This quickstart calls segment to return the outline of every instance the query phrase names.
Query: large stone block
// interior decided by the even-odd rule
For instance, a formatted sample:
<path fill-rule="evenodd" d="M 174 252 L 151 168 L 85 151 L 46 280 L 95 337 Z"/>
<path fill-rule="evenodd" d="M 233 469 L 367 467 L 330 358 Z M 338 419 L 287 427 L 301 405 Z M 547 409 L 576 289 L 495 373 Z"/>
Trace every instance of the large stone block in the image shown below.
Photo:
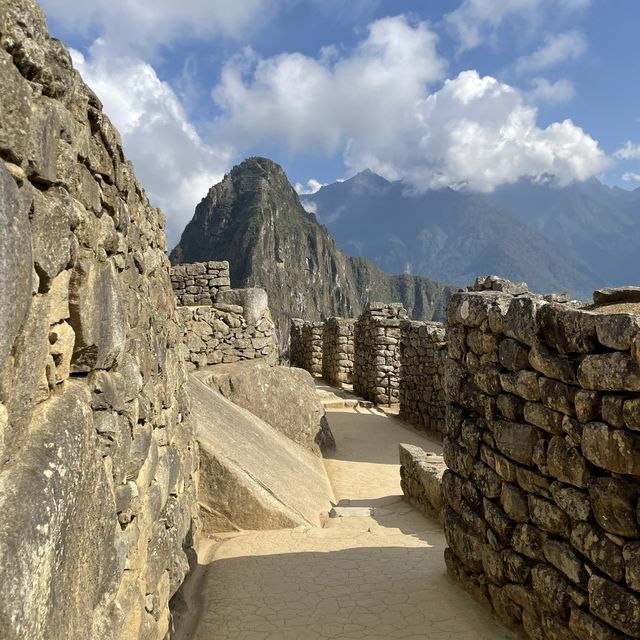
<path fill-rule="evenodd" d="M 640 391 L 640 365 L 626 353 L 620 352 L 599 354 L 587 355 L 582 362 L 578 371 L 578 379 L 581 386 L 588 389 L 607 391 L 625 391 L 636 392 Z"/>
<path fill-rule="evenodd" d="M 241 363 L 217 366 L 194 375 L 234 403 L 249 411 L 298 444 L 318 455 L 329 452 L 335 448 L 335 442 L 326 418 L 324 409 L 310 374 L 302 369 L 278 366 L 272 367 L 259 361 L 248 361 Z"/>
<path fill-rule="evenodd" d="M 28 210 L 11 175 L 0 161 L 0 370 L 2 367 L 30 307 L 32 292 L 32 273 L 33 269 Z M 0 131 L 4 130 L 4 112 L 0 111 Z M 0 55 L 0 61 L 5 59 Z M 1 93 L 5 92 L 5 85 Z"/>
<path fill-rule="evenodd" d="M 582 440 L 582 449 L 585 457 L 591 462 L 599 467 L 614 473 L 619 473 L 640 476 L 640 434 L 634 433 L 625 429 L 615 429 L 604 423 L 592 422 L 584 425 Z"/>
<path fill-rule="evenodd" d="M 590 578 L 588 587 L 590 611 L 598 617 L 617 629 L 635 638 L 640 638 L 640 596 L 611 581 L 594 574 Z"/>
<path fill-rule="evenodd" d="M 114 545 L 116 521 L 115 502 L 108 484 L 101 456 L 96 448 L 89 393 L 81 383 L 67 383 L 65 391 L 39 406 L 33 417 L 29 440 L 11 466 L 0 473 L 0 504 L 4 515 L 0 522 L 0 556 L 11 561 L 0 563 L 0 577 L 3 595 L 0 599 L 0 625 L 11 637 L 30 638 L 109 637 L 114 629 L 92 630 L 92 612 L 99 602 L 107 603 L 115 597 L 124 564 L 120 562 Z M 19 635 L 11 635 L 19 628 Z"/>
<path fill-rule="evenodd" d="M 601 478 L 592 478 L 589 483 L 589 491 L 592 508 L 596 522 L 606 531 L 613 534 L 629 537 L 638 537 L 640 533 L 637 517 L 637 507 L 640 490 L 635 483 L 612 477 L 605 477 Z"/>
<path fill-rule="evenodd" d="M 245 289 L 234 289 L 219 291 L 216 296 L 216 302 L 220 303 L 237 305 L 242 307 L 244 316 L 248 325 L 253 325 L 258 323 L 264 314 L 268 307 L 268 298 L 265 290 L 258 288 L 247 288 Z"/>
<path fill-rule="evenodd" d="M 535 427 L 529 424 L 512 422 L 499 420 L 494 423 L 493 433 L 497 448 L 507 456 L 517 462 L 528 465 L 532 464 L 534 448 L 542 436 L 540 431 Z"/>
<path fill-rule="evenodd" d="M 113 265 L 109 262 L 99 263 L 86 258 L 76 264 L 70 285 L 70 322 L 76 334 L 76 339 L 72 364 L 72 371 L 85 372 L 94 369 L 106 369 L 114 365 L 123 352 L 125 341 L 125 325 L 124 308 L 121 289 Z"/>
<path fill-rule="evenodd" d="M 562 354 L 577 353 L 588 353 L 597 348 L 598 344 L 596 329 L 597 314 L 593 312 L 577 309 L 558 303 L 548 303 L 541 308 L 537 315 L 537 322 L 538 334 L 541 340 Z"/>

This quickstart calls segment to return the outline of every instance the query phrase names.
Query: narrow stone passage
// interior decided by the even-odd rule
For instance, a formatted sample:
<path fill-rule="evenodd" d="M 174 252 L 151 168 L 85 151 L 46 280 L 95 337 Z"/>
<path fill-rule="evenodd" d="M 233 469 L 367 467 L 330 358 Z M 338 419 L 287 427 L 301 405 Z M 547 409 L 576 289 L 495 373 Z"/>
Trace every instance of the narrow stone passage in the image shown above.
<path fill-rule="evenodd" d="M 443 557 L 445 542 L 440 524 L 425 518 L 402 500 L 399 480 L 398 445 L 402 441 L 439 452 L 439 445 L 392 418 L 367 408 L 345 408 L 327 413 L 337 444 L 336 454 L 325 462 L 338 506 L 333 510 L 343 516 L 328 519 L 325 527 L 234 534 L 209 548 L 196 594 L 202 611 L 194 631 L 182 636 L 182 640 L 218 640 L 353 639 L 506 640 L 515 638 L 447 577 Z"/>

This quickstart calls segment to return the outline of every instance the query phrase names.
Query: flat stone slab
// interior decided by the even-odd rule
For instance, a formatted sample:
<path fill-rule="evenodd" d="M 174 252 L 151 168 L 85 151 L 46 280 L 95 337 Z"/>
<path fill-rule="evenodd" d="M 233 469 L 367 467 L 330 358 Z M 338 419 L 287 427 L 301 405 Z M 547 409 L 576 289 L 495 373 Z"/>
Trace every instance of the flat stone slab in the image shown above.
<path fill-rule="evenodd" d="M 605 288 L 594 291 L 593 296 L 594 304 L 603 305 L 618 303 L 640 303 L 640 287 L 636 286 L 624 286 L 626 287 Z"/>
<path fill-rule="evenodd" d="M 307 450 L 300 446 L 248 411 L 234 404 L 193 375 L 189 375 L 187 386 L 192 403 L 192 418 L 195 422 L 201 462 L 199 497 L 204 536 L 211 536 L 217 532 L 250 529 L 273 529 L 302 526 L 320 526 L 320 515 L 329 512 L 333 495 L 322 461 Z"/>

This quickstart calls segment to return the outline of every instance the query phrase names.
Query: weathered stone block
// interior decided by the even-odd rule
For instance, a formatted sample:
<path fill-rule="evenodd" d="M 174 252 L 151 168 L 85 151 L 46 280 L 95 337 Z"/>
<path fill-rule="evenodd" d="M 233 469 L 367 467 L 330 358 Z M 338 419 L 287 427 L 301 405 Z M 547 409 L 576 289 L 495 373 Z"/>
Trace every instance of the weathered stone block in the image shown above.
<path fill-rule="evenodd" d="M 553 503 L 534 495 L 528 495 L 530 517 L 533 524 L 548 532 L 568 537 L 570 521 L 567 515 L 558 507 Z"/>
<path fill-rule="evenodd" d="M 603 423 L 592 422 L 584 425 L 582 440 L 582 449 L 585 457 L 595 465 L 612 472 L 640 476 L 640 435 L 623 429 L 615 429 Z"/>
<path fill-rule="evenodd" d="M 597 567 L 618 583 L 624 579 L 624 566 L 622 549 L 607 538 L 603 530 L 586 522 L 581 522 L 572 527 L 570 540 L 572 545 L 593 563 Z"/>
<path fill-rule="evenodd" d="M 594 574 L 590 578 L 588 587 L 590 611 L 597 616 L 615 628 L 635 638 L 640 637 L 640 596 L 629 591 L 611 581 Z"/>
<path fill-rule="evenodd" d="M 640 530 L 636 516 L 638 499 L 640 495 L 640 490 L 636 484 L 614 477 L 605 477 L 601 478 L 592 478 L 589 483 L 589 491 L 592 509 L 597 523 L 605 530 L 616 535 L 631 537 L 636 537 L 640 535 Z"/>
<path fill-rule="evenodd" d="M 564 437 L 560 436 L 555 436 L 550 440 L 547 452 L 547 462 L 549 474 L 561 481 L 582 488 L 586 487 L 590 476 L 590 472 L 587 463 L 577 448 L 571 447 Z"/>
<path fill-rule="evenodd" d="M 539 337 L 548 345 L 552 347 L 557 351 L 564 354 L 575 353 L 588 353 L 596 349 L 598 344 L 596 330 L 597 313 L 576 309 L 557 303 L 549 303 L 541 307 L 537 315 L 537 325 Z"/>
<path fill-rule="evenodd" d="M 627 391 L 636 392 L 640 391 L 640 365 L 626 353 L 618 352 L 601 354 L 587 355 L 582 362 L 578 371 L 578 379 L 581 386 L 587 389 L 610 391 Z"/>
<path fill-rule="evenodd" d="M 494 422 L 493 434 L 495 439 L 496 445 L 500 451 L 510 458 L 523 464 L 531 465 L 534 448 L 541 436 L 541 432 L 535 427 L 529 424 L 512 422 L 501 420 Z"/>

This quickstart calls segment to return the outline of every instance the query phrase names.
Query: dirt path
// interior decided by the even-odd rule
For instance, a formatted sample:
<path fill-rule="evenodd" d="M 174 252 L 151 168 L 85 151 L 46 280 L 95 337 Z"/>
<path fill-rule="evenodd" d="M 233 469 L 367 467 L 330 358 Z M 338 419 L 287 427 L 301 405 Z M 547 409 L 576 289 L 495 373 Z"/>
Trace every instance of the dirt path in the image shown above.
<path fill-rule="evenodd" d="M 331 411 L 327 415 L 337 443 L 337 453 L 325 463 L 338 503 L 336 510 L 344 516 L 329 519 L 325 528 L 238 533 L 209 548 L 201 579 L 195 589 L 202 608 L 197 626 L 183 640 L 220 640 L 353 639 L 506 640 L 514 638 L 447 577 L 443 559 L 444 536 L 438 523 L 424 518 L 400 498 L 397 443 L 406 442 L 437 451 L 439 446 L 396 420 L 365 408 Z"/>

